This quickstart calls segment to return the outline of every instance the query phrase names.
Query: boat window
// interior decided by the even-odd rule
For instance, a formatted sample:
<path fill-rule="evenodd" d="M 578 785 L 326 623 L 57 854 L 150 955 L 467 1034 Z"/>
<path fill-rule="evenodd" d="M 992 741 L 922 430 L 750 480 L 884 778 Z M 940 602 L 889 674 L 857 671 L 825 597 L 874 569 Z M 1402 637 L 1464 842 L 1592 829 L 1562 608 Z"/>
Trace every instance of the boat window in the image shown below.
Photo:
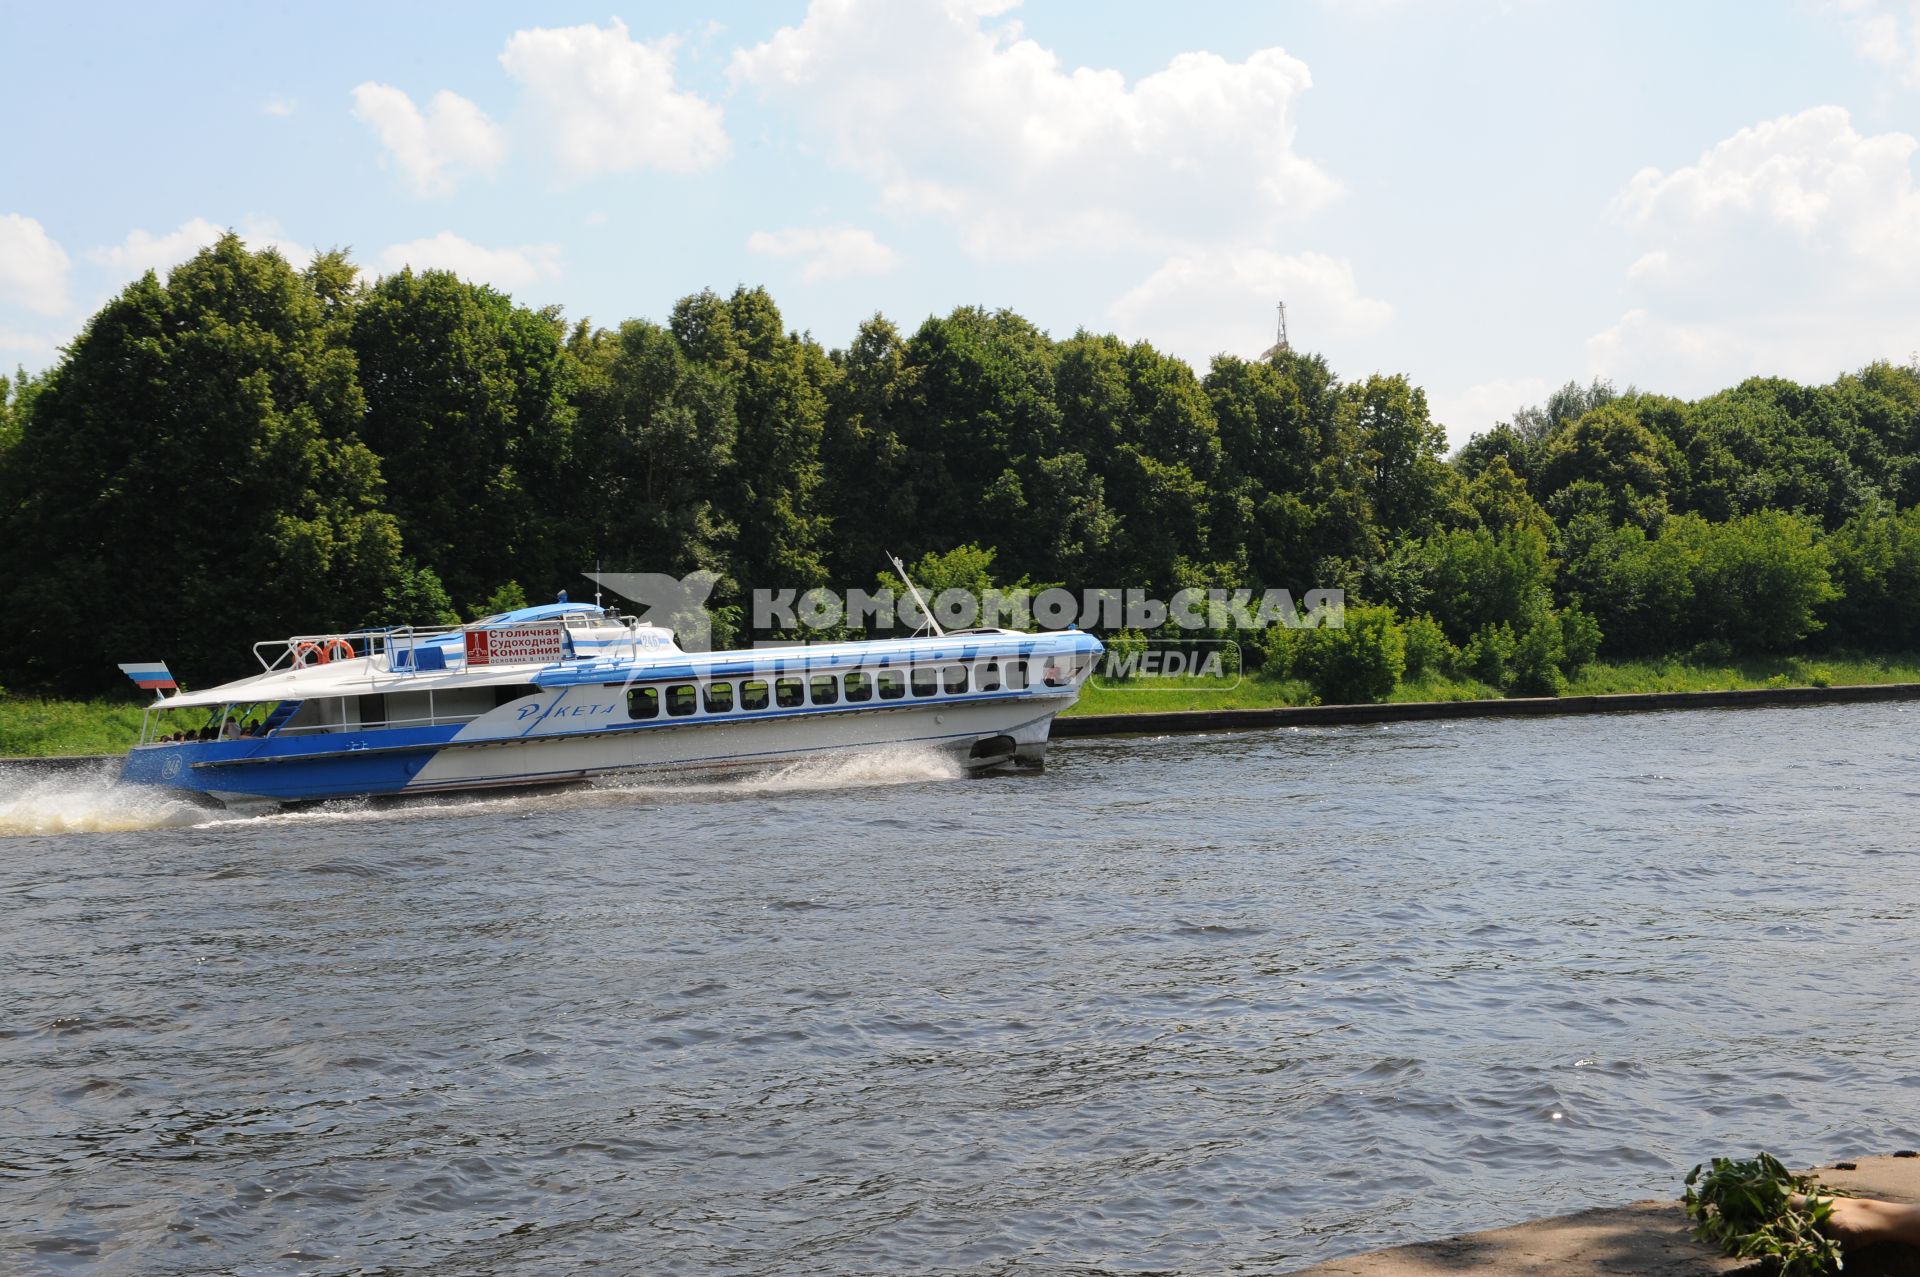
<path fill-rule="evenodd" d="M 1013 660 L 1002 663 L 1005 689 L 1012 691 L 1025 690 L 1028 685 L 1026 663 L 1022 660 Z"/>
<path fill-rule="evenodd" d="M 879 699 L 885 700 L 901 699 L 906 693 L 906 680 L 904 672 L 899 670 L 882 670 L 877 677 Z"/>
<path fill-rule="evenodd" d="M 845 699 L 850 703 L 870 701 L 873 696 L 873 681 L 871 676 L 862 672 L 850 672 L 844 676 Z"/>
<path fill-rule="evenodd" d="M 538 692 L 539 688 L 533 684 L 512 684 L 499 686 L 493 689 L 495 707 L 502 706 Z"/>
<path fill-rule="evenodd" d="M 766 709 L 769 703 L 769 686 L 764 680 L 750 680 L 742 683 L 740 687 L 741 706 L 743 710 L 754 711 Z"/>
<path fill-rule="evenodd" d="M 652 719 L 659 715 L 659 693 L 657 688 L 647 687 L 630 689 L 627 694 L 628 711 L 631 719 L 637 720 Z"/>
<path fill-rule="evenodd" d="M 715 714 L 732 712 L 734 697 L 734 687 L 730 682 L 714 682 L 703 685 L 705 713 Z"/>
<path fill-rule="evenodd" d="M 838 680 L 834 675 L 814 675 L 810 681 L 811 702 L 816 705 L 830 705 L 836 703 L 839 698 Z"/>
<path fill-rule="evenodd" d="M 934 696 L 938 689 L 938 672 L 931 668 L 915 668 L 912 672 L 912 691 L 915 696 Z"/>
<path fill-rule="evenodd" d="M 982 692 L 992 692 L 1000 690 L 1002 682 L 1000 664 L 991 662 L 977 666 L 976 689 Z"/>
<path fill-rule="evenodd" d="M 963 693 L 967 690 L 968 680 L 968 670 L 965 665 L 955 664 L 944 667 L 942 671 L 944 690 L 949 694 Z"/>
<path fill-rule="evenodd" d="M 800 678 L 780 678 L 775 681 L 775 694 L 777 704 L 783 708 L 799 707 L 804 702 L 804 685 Z"/>
<path fill-rule="evenodd" d="M 697 707 L 697 693 L 694 684 L 670 685 L 666 690 L 667 709 L 670 716 L 685 716 L 693 714 Z"/>

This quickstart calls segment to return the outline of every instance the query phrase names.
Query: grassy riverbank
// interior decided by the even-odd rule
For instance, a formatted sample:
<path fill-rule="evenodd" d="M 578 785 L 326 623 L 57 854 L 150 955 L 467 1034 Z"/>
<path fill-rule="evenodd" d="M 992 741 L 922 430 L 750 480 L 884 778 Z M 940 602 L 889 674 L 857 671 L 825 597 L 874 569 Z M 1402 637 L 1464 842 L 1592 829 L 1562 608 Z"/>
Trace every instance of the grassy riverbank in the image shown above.
<path fill-rule="evenodd" d="M 131 747 L 139 734 L 145 703 L 99 699 L 86 701 L 54 700 L 0 694 L 0 758 L 60 755 L 123 753 Z"/>
<path fill-rule="evenodd" d="M 1571 681 L 1567 695 L 1734 690 L 1797 686 L 1837 686 L 1920 682 L 1920 654 L 1900 654 L 1882 657 L 1851 656 L 1762 658 L 1710 664 L 1675 658 L 1590 665 Z M 1309 686 L 1297 679 L 1274 680 L 1254 674 L 1230 689 L 1191 678 L 1135 679 L 1121 686 L 1091 684 L 1069 715 L 1140 713 L 1295 706 L 1316 704 Z M 1501 693 L 1477 680 L 1431 675 L 1399 684 L 1388 701 L 1406 702 L 1496 699 Z"/>
<path fill-rule="evenodd" d="M 1883 657 L 1771 658 L 1708 665 L 1681 659 L 1593 664 L 1572 681 L 1568 695 L 1729 690 L 1795 686 L 1828 686 L 1920 682 L 1920 653 Z M 125 752 L 137 737 L 145 703 L 102 699 L 79 701 L 0 695 L 0 758 Z M 1303 681 L 1267 679 L 1255 674 L 1230 687 L 1195 679 L 1137 679 L 1121 686 L 1091 684 L 1069 715 L 1263 708 L 1314 704 L 1311 690 Z M 1499 692 L 1479 681 L 1432 675 L 1398 685 L 1389 701 L 1401 702 L 1497 699 Z"/>

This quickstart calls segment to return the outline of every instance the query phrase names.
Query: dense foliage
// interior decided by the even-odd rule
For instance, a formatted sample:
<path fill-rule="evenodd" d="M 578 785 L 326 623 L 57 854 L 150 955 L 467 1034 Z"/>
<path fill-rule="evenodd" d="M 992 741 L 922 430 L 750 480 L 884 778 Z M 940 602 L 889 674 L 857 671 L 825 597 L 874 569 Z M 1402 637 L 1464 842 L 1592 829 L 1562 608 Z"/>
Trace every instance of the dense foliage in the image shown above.
<path fill-rule="evenodd" d="M 1318 356 L 1217 357 L 1203 375 L 1148 345 L 1085 332 L 1057 341 L 1012 312 L 963 308 L 906 333 L 876 315 L 838 351 L 789 329 L 763 289 L 684 298 L 664 323 L 574 324 L 443 272 L 402 272 L 370 283 L 338 252 L 298 270 L 229 236 L 161 279 L 148 274 L 105 305 L 49 372 L 0 383 L 0 684 L 81 692 L 111 685 L 114 661 L 166 654 L 195 683 L 242 673 L 252 638 L 394 620 L 437 621 L 584 584 L 582 569 L 718 574 L 714 601 L 732 618 L 751 588 L 872 587 L 888 549 L 970 583 L 1059 583 L 1071 589 L 1345 588 L 1355 605 L 1351 634 L 1291 639 L 1213 631 L 1335 697 L 1386 695 L 1398 680 L 1457 673 L 1514 692 L 1554 693 L 1595 654 L 1782 653 L 1823 645 L 1905 650 L 1920 641 L 1920 371 L 1881 363 L 1822 387 L 1760 378 L 1696 402 L 1573 384 L 1446 457 L 1422 391 L 1400 375 L 1341 381 Z"/>
<path fill-rule="evenodd" d="M 1820 1277 L 1843 1269 L 1841 1246 L 1823 1228 L 1832 1213 L 1832 1199 L 1811 1176 L 1796 1175 L 1764 1150 L 1751 1159 L 1712 1158 L 1710 1166 L 1696 1165 L 1684 1179 L 1683 1205 L 1694 1226 L 1694 1238 L 1714 1244 L 1731 1257 L 1763 1261 L 1774 1277 Z"/>

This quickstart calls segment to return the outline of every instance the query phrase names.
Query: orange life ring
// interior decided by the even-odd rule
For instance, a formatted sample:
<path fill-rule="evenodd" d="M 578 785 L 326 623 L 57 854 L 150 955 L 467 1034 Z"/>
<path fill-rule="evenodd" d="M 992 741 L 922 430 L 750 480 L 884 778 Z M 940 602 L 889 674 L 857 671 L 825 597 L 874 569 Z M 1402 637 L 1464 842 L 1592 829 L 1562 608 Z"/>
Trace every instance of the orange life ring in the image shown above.
<path fill-rule="evenodd" d="M 312 642 L 301 642 L 295 647 L 293 655 L 295 667 L 301 667 L 326 663 L 328 658 L 320 645 Z"/>
<path fill-rule="evenodd" d="M 351 643 L 343 638 L 335 637 L 326 641 L 321 650 L 321 662 L 325 663 L 333 659 L 348 660 L 354 659 L 356 653 Z"/>

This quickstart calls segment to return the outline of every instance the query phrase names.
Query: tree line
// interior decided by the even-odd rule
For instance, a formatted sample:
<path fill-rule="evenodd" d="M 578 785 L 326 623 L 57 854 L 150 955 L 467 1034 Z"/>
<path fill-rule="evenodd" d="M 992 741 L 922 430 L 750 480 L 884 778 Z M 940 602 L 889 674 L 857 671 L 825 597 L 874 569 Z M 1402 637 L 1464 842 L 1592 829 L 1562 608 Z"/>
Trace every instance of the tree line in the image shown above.
<path fill-rule="evenodd" d="M 1451 461 L 1422 391 L 1401 374 L 1342 381 L 1318 355 L 1218 356 L 1203 374 L 1148 345 L 1084 331 L 1057 341 L 1014 312 L 965 307 L 906 332 L 876 314 L 839 350 L 787 328 L 765 289 L 684 297 L 664 322 L 574 323 L 441 271 L 402 271 L 369 283 L 340 250 L 298 269 L 229 235 L 163 277 L 150 273 L 107 302 L 47 372 L 0 383 L 0 681 L 16 689 L 91 691 L 112 684 L 114 661 L 165 655 L 196 684 L 245 673 L 253 639 L 381 623 L 439 623 L 584 584 L 583 568 L 715 574 L 723 639 L 749 589 L 872 585 L 888 550 L 982 580 L 1089 588 L 1345 588 L 1356 603 L 1352 640 L 1396 646 L 1401 669 L 1447 666 L 1513 691 L 1552 691 L 1594 655 L 1914 647 L 1920 606 L 1920 371 L 1882 362 L 1821 387 L 1760 378 L 1698 401 L 1574 384 L 1473 440 Z M 1296 633 L 1241 636 L 1251 659 L 1322 673 L 1345 660 L 1336 641 Z"/>

